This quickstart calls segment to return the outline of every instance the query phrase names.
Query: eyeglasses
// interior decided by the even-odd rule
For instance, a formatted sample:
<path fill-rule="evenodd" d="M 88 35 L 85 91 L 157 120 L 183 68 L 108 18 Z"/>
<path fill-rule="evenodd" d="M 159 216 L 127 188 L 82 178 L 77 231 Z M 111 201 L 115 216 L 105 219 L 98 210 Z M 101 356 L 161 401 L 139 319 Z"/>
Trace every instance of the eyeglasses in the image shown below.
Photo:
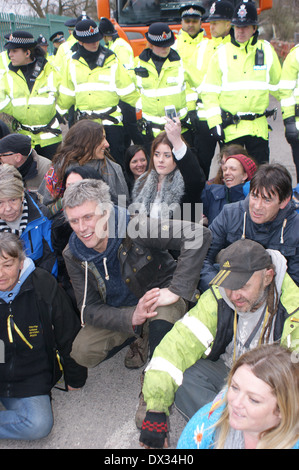
<path fill-rule="evenodd" d="M 1 157 L 5 157 L 9 156 L 14 155 L 14 152 L 10 152 L 12 153 L 0 154 L 0 159 Z"/>

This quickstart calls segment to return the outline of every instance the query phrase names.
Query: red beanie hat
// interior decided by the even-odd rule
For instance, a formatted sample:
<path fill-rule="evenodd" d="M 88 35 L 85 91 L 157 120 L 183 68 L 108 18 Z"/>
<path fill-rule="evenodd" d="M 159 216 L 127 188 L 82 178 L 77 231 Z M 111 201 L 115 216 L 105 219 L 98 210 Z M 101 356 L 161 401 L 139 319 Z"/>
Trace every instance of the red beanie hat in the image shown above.
<path fill-rule="evenodd" d="M 226 161 L 231 158 L 233 158 L 239 161 L 242 165 L 246 173 L 248 178 L 246 178 L 250 181 L 254 175 L 257 169 L 256 165 L 253 160 L 244 155 L 240 154 L 236 154 L 238 155 L 231 155 L 226 158 Z"/>

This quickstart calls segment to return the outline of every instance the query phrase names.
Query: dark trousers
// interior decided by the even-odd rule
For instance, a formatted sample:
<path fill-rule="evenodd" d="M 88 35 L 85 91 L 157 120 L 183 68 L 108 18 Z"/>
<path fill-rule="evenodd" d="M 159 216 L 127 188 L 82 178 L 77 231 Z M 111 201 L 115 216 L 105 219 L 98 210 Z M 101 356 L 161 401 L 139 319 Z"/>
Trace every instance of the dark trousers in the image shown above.
<path fill-rule="evenodd" d="M 209 127 L 208 126 L 207 121 L 198 120 L 197 125 L 197 129 L 194 133 L 194 147 L 200 164 L 205 174 L 207 180 L 208 180 L 210 171 L 211 164 L 215 151 L 217 143 L 211 136 Z"/>
<path fill-rule="evenodd" d="M 124 155 L 125 151 L 124 136 L 124 129 L 122 126 L 112 125 L 105 125 L 106 138 L 109 144 L 110 148 L 110 154 L 119 165 L 124 166 Z"/>
<path fill-rule="evenodd" d="M 294 143 L 291 144 L 292 153 L 293 159 L 295 165 L 297 176 L 297 183 L 299 183 L 299 139 L 298 142 Z"/>
<path fill-rule="evenodd" d="M 38 154 L 47 158 L 50 160 L 52 160 L 54 156 L 55 155 L 59 145 L 60 145 L 60 142 L 54 144 L 42 147 L 38 145 L 34 147 L 37 153 Z"/>
<path fill-rule="evenodd" d="M 225 143 L 226 146 L 232 144 L 239 144 L 246 148 L 246 149 L 249 154 L 255 161 L 259 165 L 269 162 L 269 141 L 259 137 L 247 135 L 237 138 Z"/>

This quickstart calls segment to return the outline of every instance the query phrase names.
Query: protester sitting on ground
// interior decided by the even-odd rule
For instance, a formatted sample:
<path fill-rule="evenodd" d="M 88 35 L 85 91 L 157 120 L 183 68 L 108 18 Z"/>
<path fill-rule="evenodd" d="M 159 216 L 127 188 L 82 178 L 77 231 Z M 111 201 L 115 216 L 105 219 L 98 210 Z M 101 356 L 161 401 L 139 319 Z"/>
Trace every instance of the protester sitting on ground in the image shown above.
<path fill-rule="evenodd" d="M 252 158 L 248 153 L 247 151 L 242 145 L 238 144 L 230 144 L 228 145 L 224 145 L 221 149 L 218 157 L 218 161 L 219 167 L 218 169 L 215 177 L 209 180 L 208 180 L 206 184 L 224 184 L 223 179 L 223 166 L 228 156 L 240 154 L 252 159 Z"/>
<path fill-rule="evenodd" d="M 129 194 L 126 182 L 120 165 L 115 162 L 109 153 L 109 144 L 106 139 L 105 130 L 102 124 L 89 120 L 81 120 L 72 126 L 66 135 L 53 160 L 53 166 L 45 177 L 44 181 L 39 189 L 39 192 L 43 198 L 43 203 L 48 206 L 58 199 L 62 197 L 64 192 L 63 181 L 66 170 L 70 166 L 88 164 L 97 170 L 105 182 L 109 185 L 113 202 L 125 206 L 129 200 Z M 122 198 L 118 202 L 118 195 Z M 62 207 L 56 206 L 58 210 Z"/>
<path fill-rule="evenodd" d="M 292 179 L 290 174 L 284 166 L 277 163 L 260 165 L 250 183 L 250 192 L 245 200 L 225 205 L 222 210 L 209 227 L 213 235 L 213 239 L 202 269 L 199 288 L 203 292 L 208 289 L 210 280 L 217 274 L 217 256 L 219 252 L 233 242 L 239 239 L 249 238 L 260 243 L 266 248 L 270 248 L 278 250 L 287 258 L 288 272 L 295 282 L 299 285 L 299 216 L 292 201 Z"/>
<path fill-rule="evenodd" d="M 25 188 L 36 193 L 42 182 L 44 177 L 51 165 L 51 161 L 47 158 L 37 154 L 37 152 L 32 148 L 30 136 L 21 134 L 10 134 L 0 140 L 0 160 L 2 164 L 5 163 L 15 166 L 22 175 Z"/>
<path fill-rule="evenodd" d="M 39 203 L 35 195 L 25 190 L 21 174 L 14 166 L 8 164 L 0 165 L 0 232 L 11 232 L 19 236 L 23 241 L 26 251 L 26 255 L 34 261 L 36 266 L 43 268 L 57 277 L 58 268 L 56 255 L 52 246 L 51 233 L 51 222 L 47 216 L 47 211 L 45 207 Z"/>
<path fill-rule="evenodd" d="M 125 360 L 126 367 L 135 368 L 143 366 L 147 360 L 148 346 L 150 356 L 163 337 L 172 327 L 174 322 L 183 316 L 186 310 L 186 301 L 196 301 L 196 287 L 201 267 L 210 242 L 210 231 L 203 226 L 185 221 L 163 220 L 157 219 L 153 221 L 143 216 L 131 217 L 125 208 L 114 206 L 111 201 L 108 184 L 93 179 L 80 181 L 69 186 L 64 193 L 63 206 L 66 217 L 73 231 L 68 244 L 63 253 L 66 265 L 76 296 L 78 308 L 81 313 L 81 321 L 84 326 L 75 339 L 71 355 L 77 362 L 88 367 L 94 367 L 106 358 L 113 349 L 122 347 L 129 340 L 135 339 L 128 351 Z M 180 257 L 177 264 L 167 250 L 169 249 L 180 250 Z M 148 329 L 148 340 L 142 336 Z"/>
<path fill-rule="evenodd" d="M 245 196 L 243 188 L 245 183 L 251 180 L 256 171 L 256 166 L 253 160 L 241 154 L 228 156 L 222 168 L 223 174 L 223 180 L 224 184 L 207 184 L 203 190 L 201 198 L 203 203 L 203 212 L 209 224 L 210 225 L 214 219 L 220 212 L 225 204 L 228 204 L 245 199 Z"/>
<path fill-rule="evenodd" d="M 23 439 L 30 440 L 43 438 L 50 433 L 53 425 L 53 417 L 51 405 L 51 390 L 62 375 L 60 368 L 62 363 L 66 390 L 73 390 L 84 386 L 87 376 L 87 370 L 75 362 L 70 356 L 71 345 L 80 327 L 79 319 L 74 312 L 68 298 L 52 276 L 44 270 L 36 267 L 31 259 L 26 257 L 21 240 L 15 234 L 0 232 L 0 338 L 5 350 L 5 360 L 0 361 L 0 401 L 6 410 L 0 410 L 0 439 Z"/>
<path fill-rule="evenodd" d="M 151 154 L 148 171 L 136 180 L 132 193 L 132 200 L 134 207 L 139 213 L 144 212 L 151 217 L 174 218 L 179 218 L 191 220 L 197 222 L 201 219 L 201 214 L 199 214 L 199 204 L 201 201 L 201 194 L 205 184 L 205 176 L 202 169 L 199 164 L 197 158 L 183 140 L 181 134 L 181 124 L 178 118 L 171 119 L 166 118 L 165 131 L 160 133 L 153 141 L 151 149 Z"/>
<path fill-rule="evenodd" d="M 72 230 L 64 215 L 61 207 L 62 203 L 60 198 L 57 202 L 54 216 L 51 217 L 52 227 L 52 244 L 57 256 L 58 264 L 58 280 L 67 293 L 69 294 L 76 305 L 73 291 L 65 265 L 62 253 L 69 240 Z M 103 180 L 100 174 L 96 169 L 87 164 L 82 166 L 69 166 L 65 173 L 62 186 L 66 188 L 71 184 L 72 184 L 83 179 Z M 57 210 L 59 206 L 60 210 Z"/>
<path fill-rule="evenodd" d="M 155 351 L 145 373 L 143 392 L 147 411 L 143 422 L 140 440 L 145 446 L 162 448 L 165 442 L 167 428 L 166 417 L 173 402 L 186 419 L 190 419 L 201 407 L 214 400 L 223 387 L 229 371 L 241 354 L 262 344 L 278 342 L 285 348 L 293 349 L 298 348 L 299 330 L 299 289 L 287 272 L 287 261 L 279 251 L 266 249 L 253 240 L 246 239 L 236 241 L 222 251 L 219 257 L 220 271 L 211 282 L 211 287 L 202 295 L 197 303 L 172 329 L 163 339 Z M 165 431 L 159 433 L 152 423 L 157 422 Z"/>
<path fill-rule="evenodd" d="M 241 356 L 230 371 L 226 390 L 218 396 L 215 400 L 199 410 L 187 424 L 179 440 L 177 448 L 181 449 L 299 449 L 299 370 L 298 361 L 293 359 L 292 353 L 277 344 L 259 346 Z"/>
<path fill-rule="evenodd" d="M 148 158 L 144 147 L 140 145 L 133 144 L 128 147 L 125 154 L 124 159 L 124 175 L 129 189 L 130 197 L 135 182 L 148 168 Z"/>

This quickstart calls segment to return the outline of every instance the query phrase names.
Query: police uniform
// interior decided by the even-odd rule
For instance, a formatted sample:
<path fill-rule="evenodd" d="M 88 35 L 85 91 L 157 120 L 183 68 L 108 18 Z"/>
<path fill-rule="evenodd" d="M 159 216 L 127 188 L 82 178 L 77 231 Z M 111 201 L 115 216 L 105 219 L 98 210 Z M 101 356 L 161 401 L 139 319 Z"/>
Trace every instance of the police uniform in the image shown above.
<path fill-rule="evenodd" d="M 182 29 L 180 30 L 173 47 L 179 54 L 183 61 L 185 67 L 187 67 L 194 53 L 197 46 L 204 38 L 206 34 L 204 29 L 200 28 L 199 32 L 197 33 L 195 37 L 190 36 L 190 34 Z M 205 12 L 205 8 L 201 4 L 197 3 L 189 3 L 181 5 L 180 11 L 181 19 L 193 19 L 200 20 Z"/>
<path fill-rule="evenodd" d="M 124 147 L 124 136 L 122 120 L 123 119 L 119 104 L 120 98 L 134 109 L 139 96 L 133 80 L 112 51 L 99 45 L 97 51 L 91 52 L 84 48 L 84 44 L 99 42 L 101 37 L 98 27 L 94 21 L 86 19 L 77 23 L 74 32 L 74 37 L 79 41 L 78 50 L 67 62 L 62 79 L 58 104 L 63 114 L 74 104 L 76 119 L 91 119 L 103 124 L 110 147 L 111 154 L 119 164 L 123 165 Z M 136 117 L 136 113 L 132 113 L 132 119 Z"/>
<path fill-rule="evenodd" d="M 288 142 L 291 145 L 294 163 L 296 168 L 297 176 L 297 182 L 299 182 L 299 44 L 292 48 L 287 56 L 283 64 L 280 84 L 279 86 L 280 90 L 281 106 L 283 116 L 283 120 L 285 128 L 285 135 Z"/>
<path fill-rule="evenodd" d="M 228 143 L 237 143 L 245 146 L 250 155 L 260 164 L 269 160 L 268 127 L 267 116 L 272 114 L 266 110 L 269 103 L 269 93 L 278 98 L 278 88 L 281 71 L 279 59 L 272 46 L 266 40 L 258 40 L 258 29 L 247 42 L 240 43 L 233 38 L 230 42 L 219 47 L 211 59 L 209 65 L 202 91 L 202 99 L 206 110 L 208 123 L 212 136 L 217 141 Z M 234 11 L 232 24 L 236 26 L 258 25 L 256 6 L 251 2 L 239 4 Z"/>
<path fill-rule="evenodd" d="M 102 17 L 99 24 L 99 28 L 100 32 L 104 38 L 105 42 L 107 48 L 113 51 L 119 60 L 133 78 L 134 80 L 134 53 L 132 48 L 128 42 L 122 38 L 120 38 L 113 24 L 109 19 Z M 137 126 L 136 117 L 132 116 L 132 112 L 136 113 L 136 110 L 126 103 L 121 100 L 119 104 L 123 115 L 123 121 L 125 136 L 124 135 L 126 149 L 129 147 L 132 141 L 136 144 L 143 145 L 143 138 Z"/>
<path fill-rule="evenodd" d="M 183 135 L 187 141 L 189 140 L 188 131 L 185 123 L 188 121 L 188 109 L 195 109 L 196 99 L 192 102 L 188 100 L 188 94 L 192 93 L 191 87 L 186 79 L 186 73 L 181 59 L 177 52 L 170 48 L 170 52 L 166 58 L 160 57 L 153 53 L 152 48 L 146 48 L 135 60 L 135 66 L 136 82 L 141 94 L 140 104 L 138 106 L 142 111 L 142 121 L 145 126 L 144 134 L 145 138 L 144 144 L 149 152 L 151 142 L 160 132 L 164 130 L 165 122 L 165 107 L 171 105 L 175 107 L 177 116 L 181 119 Z M 146 34 L 146 38 L 151 45 L 161 47 L 170 47 L 174 42 L 174 35 L 167 24 L 158 22 L 160 23 L 153 23 Z"/>
<path fill-rule="evenodd" d="M 198 93 L 196 114 L 190 115 L 194 131 L 194 144 L 200 164 L 204 171 L 207 180 L 209 177 L 210 167 L 215 151 L 217 143 L 212 137 L 207 122 L 207 117 L 201 97 L 202 86 L 208 67 L 210 59 L 220 45 L 230 42 L 231 38 L 229 33 L 224 36 L 218 37 L 211 37 L 211 39 L 204 38 L 197 46 L 188 68 L 191 79 L 191 86 L 195 88 Z M 234 9 L 230 1 L 223 0 L 213 2 L 209 11 L 209 15 L 206 22 L 231 21 Z"/>
<path fill-rule="evenodd" d="M 0 87 L 0 111 L 13 116 L 14 120 L 13 126 L 15 131 L 22 134 L 30 135 L 32 142 L 32 146 L 36 149 L 39 154 L 51 159 L 56 151 L 58 145 L 62 140 L 60 127 L 56 114 L 56 101 L 58 93 L 59 79 L 57 74 L 51 64 L 42 55 L 35 55 L 34 60 L 26 66 L 14 66 L 10 63 L 7 71 L 2 77 Z M 9 41 L 5 45 L 7 50 L 19 48 L 32 50 L 37 44 L 32 35 L 25 31 L 17 31 L 11 34 Z"/>

